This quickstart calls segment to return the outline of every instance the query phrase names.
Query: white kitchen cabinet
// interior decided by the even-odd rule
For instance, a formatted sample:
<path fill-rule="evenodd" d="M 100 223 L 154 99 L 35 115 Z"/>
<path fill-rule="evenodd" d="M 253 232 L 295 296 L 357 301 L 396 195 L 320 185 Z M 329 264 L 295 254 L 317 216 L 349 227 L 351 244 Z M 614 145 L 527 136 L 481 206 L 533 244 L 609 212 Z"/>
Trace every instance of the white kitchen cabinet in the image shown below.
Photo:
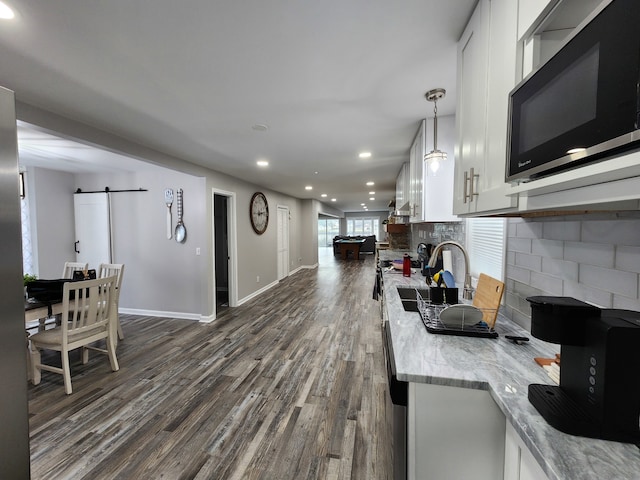
<path fill-rule="evenodd" d="M 504 467 L 505 425 L 505 417 L 491 397 L 488 391 L 420 383 L 409 383 L 407 433 L 407 478 L 411 480 L 418 479 L 456 479 L 493 480 L 502 478 Z"/>
<path fill-rule="evenodd" d="M 518 211 L 522 212 L 596 209 L 619 210 L 640 210 L 640 152 L 632 151 L 615 154 L 598 162 L 519 184 L 508 185 L 506 194 L 518 199 Z M 519 0 L 518 29 L 519 45 L 522 68 L 521 76 L 525 77 L 541 66 L 559 50 L 575 30 L 591 18 L 605 6 L 600 0 Z"/>
<path fill-rule="evenodd" d="M 517 434 L 511 424 L 507 423 L 505 435 L 505 452 L 504 475 L 504 480 L 547 480 L 547 476 L 539 464 Z"/>
<path fill-rule="evenodd" d="M 396 210 L 400 210 L 408 202 L 409 192 L 409 166 L 408 162 L 404 162 L 402 166 L 396 180 Z"/>
<path fill-rule="evenodd" d="M 410 214 L 410 222 L 414 223 L 423 221 L 422 215 L 423 197 L 423 159 L 425 151 L 425 120 L 422 120 L 410 149 L 409 176 L 409 192 Z"/>
<path fill-rule="evenodd" d="M 454 197 L 454 214 L 471 216 L 488 213 L 508 212 L 517 206 L 517 198 L 506 196 L 505 169 L 509 94 L 516 81 L 517 19 L 517 3 L 510 0 L 480 0 L 458 44 L 458 60 L 457 137 Z"/>
<path fill-rule="evenodd" d="M 519 0 L 518 23 L 518 37 L 522 69 L 518 79 L 519 80 L 525 77 L 547 61 L 559 50 L 578 25 L 582 22 L 601 4 L 602 0 Z"/>
<path fill-rule="evenodd" d="M 453 194 L 455 158 L 454 154 L 455 136 L 455 116 L 449 115 L 447 116 L 438 116 L 438 148 L 442 151 L 447 153 L 447 160 L 440 162 L 438 170 L 434 172 L 430 167 L 427 162 L 423 162 L 423 185 L 422 222 L 452 222 L 461 220 L 453 212 Z M 425 137 L 426 137 L 425 148 L 427 152 L 433 149 L 433 118 L 428 118 L 426 122 Z"/>

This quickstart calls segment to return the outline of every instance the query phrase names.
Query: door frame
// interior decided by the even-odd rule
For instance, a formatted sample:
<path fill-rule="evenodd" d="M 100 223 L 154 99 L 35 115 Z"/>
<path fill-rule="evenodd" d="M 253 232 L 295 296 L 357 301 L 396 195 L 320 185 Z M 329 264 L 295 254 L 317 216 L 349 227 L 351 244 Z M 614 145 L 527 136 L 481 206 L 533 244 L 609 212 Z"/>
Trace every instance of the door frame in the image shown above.
<path fill-rule="evenodd" d="M 216 300 L 215 257 L 215 220 L 214 216 L 215 208 L 215 195 L 219 195 L 227 197 L 227 224 L 229 265 L 228 271 L 229 299 L 229 307 L 236 307 L 238 303 L 237 264 L 237 250 L 236 193 L 216 188 L 212 188 L 211 199 L 211 256 L 210 254 L 212 281 L 213 309 L 212 320 L 216 320 Z"/>
<path fill-rule="evenodd" d="M 289 219 L 290 211 L 288 206 L 284 205 L 277 205 L 277 237 L 276 241 L 277 257 L 277 275 L 278 281 L 282 280 L 291 274 L 290 261 L 290 223 Z M 280 223 L 280 212 L 285 212 L 286 235 L 283 239 L 286 245 L 286 268 L 284 272 L 281 271 L 280 259 L 278 250 L 280 247 L 280 237 L 282 230 Z"/>

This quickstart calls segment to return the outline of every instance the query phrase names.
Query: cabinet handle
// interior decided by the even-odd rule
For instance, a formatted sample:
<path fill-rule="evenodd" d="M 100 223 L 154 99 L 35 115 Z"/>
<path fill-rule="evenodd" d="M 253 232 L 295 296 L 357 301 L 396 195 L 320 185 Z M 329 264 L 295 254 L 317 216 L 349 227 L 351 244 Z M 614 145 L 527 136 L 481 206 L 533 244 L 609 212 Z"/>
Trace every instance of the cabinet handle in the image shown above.
<path fill-rule="evenodd" d="M 463 194 L 463 203 L 466 204 L 467 202 L 468 195 L 467 194 L 467 186 L 469 178 L 468 173 L 467 171 L 464 171 L 464 175 Z"/>
<path fill-rule="evenodd" d="M 474 196 L 478 196 L 479 194 L 478 192 L 474 191 L 474 180 L 478 180 L 479 178 L 479 174 L 475 174 L 474 172 L 474 168 L 470 168 L 469 181 L 469 201 L 472 202 Z"/>
<path fill-rule="evenodd" d="M 479 193 L 474 191 L 474 180 L 479 179 L 479 174 L 474 174 L 474 168 L 470 168 L 468 173 L 466 170 L 464 173 L 463 203 L 467 204 L 467 199 L 469 199 L 469 202 L 473 201 L 473 197 L 479 195 Z M 467 188 L 467 184 L 470 186 Z"/>

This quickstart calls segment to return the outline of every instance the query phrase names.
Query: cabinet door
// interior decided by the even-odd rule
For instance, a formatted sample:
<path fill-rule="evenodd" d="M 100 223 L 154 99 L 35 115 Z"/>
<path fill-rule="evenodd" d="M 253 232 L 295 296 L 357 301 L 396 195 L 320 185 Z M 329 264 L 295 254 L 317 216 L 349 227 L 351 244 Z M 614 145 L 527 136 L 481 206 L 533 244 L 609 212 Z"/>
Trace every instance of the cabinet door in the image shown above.
<path fill-rule="evenodd" d="M 455 156 L 454 214 L 466 214 L 470 212 L 471 204 L 466 197 L 468 184 L 465 179 L 471 168 L 477 168 L 478 162 L 484 155 L 485 124 L 486 112 L 486 92 L 488 52 L 488 32 L 490 8 L 489 0 L 480 0 L 458 43 L 456 131 L 458 135 Z"/>
<path fill-rule="evenodd" d="M 517 40 L 517 3 L 510 0 L 481 0 L 478 5 L 459 43 L 458 52 L 458 91 L 457 122 L 458 140 L 456 158 L 454 213 L 468 215 L 509 210 L 517 205 L 515 198 L 506 196 L 505 172 L 509 93 L 515 85 Z"/>
<path fill-rule="evenodd" d="M 396 210 L 402 209 L 403 205 L 408 202 L 408 163 L 404 162 L 396 180 Z"/>
<path fill-rule="evenodd" d="M 447 153 L 448 159 L 440 163 L 439 168 L 434 172 L 427 162 L 423 161 L 423 197 L 422 216 L 424 222 L 451 222 L 460 220 L 453 213 L 454 160 L 455 128 L 455 116 L 438 116 L 438 148 Z M 433 117 L 426 120 L 425 137 L 425 151 L 431 151 L 433 144 Z"/>
<path fill-rule="evenodd" d="M 424 135 L 425 125 L 425 121 L 422 120 L 411 147 L 410 162 L 410 199 L 411 211 L 410 222 L 423 222 L 423 169 L 424 145 L 425 139 Z"/>
<path fill-rule="evenodd" d="M 509 100 L 510 91 L 516 86 L 517 69 L 516 64 L 517 42 L 517 29 L 516 22 L 518 10 L 517 3 L 512 0 L 491 0 L 489 44 L 489 69 L 486 95 L 487 105 L 485 154 L 474 189 L 480 194 L 474 199 L 476 212 L 483 212 L 510 209 L 518 204 L 516 197 L 506 196 L 508 185 L 505 181 Z"/>

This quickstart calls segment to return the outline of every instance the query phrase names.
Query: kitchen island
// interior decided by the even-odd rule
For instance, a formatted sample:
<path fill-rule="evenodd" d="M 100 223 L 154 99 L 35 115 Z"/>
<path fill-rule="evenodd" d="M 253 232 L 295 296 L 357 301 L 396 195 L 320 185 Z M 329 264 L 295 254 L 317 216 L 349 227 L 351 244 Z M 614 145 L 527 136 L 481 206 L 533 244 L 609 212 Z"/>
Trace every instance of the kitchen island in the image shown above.
<path fill-rule="evenodd" d="M 513 322 L 500 315 L 495 327 L 500 336 L 496 339 L 430 334 L 426 330 L 417 312 L 405 312 L 396 287 L 425 287 L 425 279 L 416 268 L 410 278 L 382 268 L 384 285 L 382 301 L 383 317 L 387 324 L 393 367 L 399 381 L 409 382 L 409 425 L 408 448 L 411 457 L 413 437 L 412 410 L 419 415 L 422 410 L 437 418 L 439 407 L 445 413 L 452 405 L 412 402 L 420 390 L 426 388 L 438 391 L 459 392 L 461 419 L 471 410 L 484 411 L 481 402 L 495 403 L 505 422 L 505 439 L 500 447 L 504 449 L 505 478 L 541 478 L 534 473 L 527 476 L 530 466 L 519 462 L 527 457 L 534 459 L 534 467 L 551 479 L 557 480 L 578 479 L 640 479 L 640 450 L 634 445 L 567 435 L 550 426 L 530 403 L 527 397 L 527 386 L 533 383 L 552 384 L 551 380 L 542 368 L 535 363 L 534 357 L 552 358 L 560 350 L 560 346 L 536 339 Z M 427 434 L 438 437 L 438 444 L 451 441 L 450 433 L 433 429 Z M 527 336 L 531 341 L 518 345 L 505 339 L 504 334 Z M 401 258 L 404 252 L 388 250 L 379 253 L 381 260 Z M 430 452 L 414 451 L 413 455 L 419 459 Z M 438 478 L 416 473 L 413 478 Z M 456 444 L 442 445 L 444 449 L 456 449 Z M 481 395 L 476 401 L 473 395 Z"/>

